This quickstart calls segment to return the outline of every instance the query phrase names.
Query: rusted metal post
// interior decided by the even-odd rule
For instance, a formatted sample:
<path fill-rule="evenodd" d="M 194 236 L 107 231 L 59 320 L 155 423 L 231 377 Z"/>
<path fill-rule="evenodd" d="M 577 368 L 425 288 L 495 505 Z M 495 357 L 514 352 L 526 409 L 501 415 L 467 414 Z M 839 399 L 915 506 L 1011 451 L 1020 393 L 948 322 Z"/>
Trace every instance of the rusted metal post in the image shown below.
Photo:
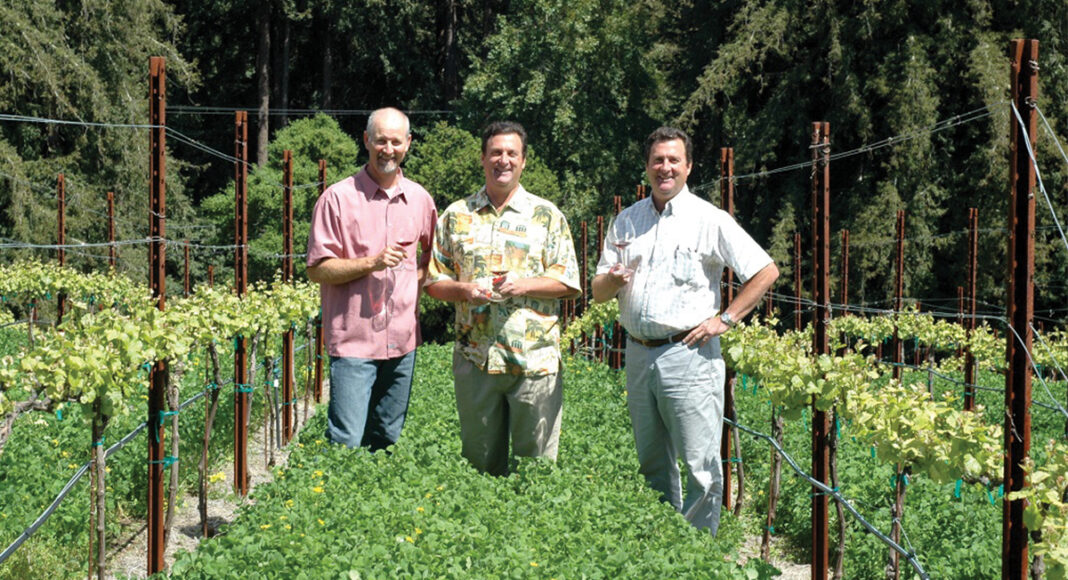
<path fill-rule="evenodd" d="M 282 428 L 282 435 L 284 443 L 290 442 L 294 434 L 294 418 L 296 409 L 294 391 L 294 330 L 292 326 L 283 333 L 282 372 L 282 402 L 281 406 Z M 283 243 L 282 282 L 292 284 L 293 280 L 293 172 L 292 152 L 286 149 L 283 153 Z"/>
<path fill-rule="evenodd" d="M 150 220 L 149 272 L 151 291 L 160 311 L 165 309 L 165 283 L 166 279 L 165 260 L 165 217 L 166 213 L 165 182 L 165 100 L 166 95 L 165 72 L 165 58 L 151 56 L 149 89 L 150 159 Z M 164 511 L 163 474 L 165 468 L 163 414 L 168 378 L 168 366 L 166 360 L 156 360 L 150 373 L 147 427 L 148 431 L 147 535 L 147 571 L 149 575 L 161 572 L 164 567 Z"/>
<path fill-rule="evenodd" d="M 813 215 L 813 287 L 812 296 L 815 304 L 813 320 L 813 351 L 816 356 L 830 353 L 827 325 L 830 318 L 830 210 L 829 122 L 814 122 L 812 126 L 813 167 L 811 180 Z M 826 579 L 829 565 L 828 517 L 828 497 L 817 488 L 813 486 L 811 503 L 812 513 L 812 545 L 811 578 Z M 813 478 L 830 487 L 830 429 L 828 412 L 818 409 L 813 403 L 812 450 Z"/>
<path fill-rule="evenodd" d="M 603 338 L 604 333 L 601 324 L 594 329 L 595 359 L 604 363 L 604 355 L 605 351 L 604 347 Z M 604 229 L 604 217 L 599 215 L 597 218 L 597 230 L 596 245 L 598 258 L 603 247 L 605 230 Z"/>
<path fill-rule="evenodd" d="M 966 335 L 969 341 L 976 328 L 976 294 L 978 235 L 978 217 L 977 208 L 969 208 L 969 244 L 968 251 L 969 261 L 967 278 L 967 299 L 965 313 Z M 971 349 L 967 348 L 965 359 L 965 379 L 964 410 L 973 411 L 975 406 L 975 389 L 977 362 Z"/>
<path fill-rule="evenodd" d="M 581 316 L 585 313 L 589 298 L 587 270 L 588 254 L 588 224 L 586 220 L 581 221 L 580 239 L 581 253 L 579 257 L 580 261 L 580 283 L 582 292 L 578 303 L 577 316 Z M 587 347 L 587 335 L 583 331 L 580 342 L 581 348 Z"/>
<path fill-rule="evenodd" d="M 323 386 L 324 370 L 323 363 L 324 341 L 322 314 L 321 307 L 320 311 L 315 320 L 316 331 L 315 334 L 315 358 L 314 369 L 315 373 L 314 384 L 314 396 L 316 403 L 321 403 L 323 394 Z M 325 159 L 320 159 L 318 163 L 318 172 L 319 197 L 325 192 L 327 186 L 326 182 L 327 178 L 327 163 Z"/>
<path fill-rule="evenodd" d="M 610 366 L 614 369 L 619 369 L 623 368 L 623 354 L 622 350 L 625 345 L 623 339 L 623 331 L 618 319 L 613 324 L 612 347 L 610 358 Z M 613 196 L 614 214 L 617 217 L 622 210 L 622 196 Z"/>
<path fill-rule="evenodd" d="M 895 316 L 899 316 L 903 309 L 904 248 L 905 234 L 905 210 L 898 210 L 897 215 L 896 235 L 895 272 L 895 286 L 893 307 Z M 902 375 L 903 353 L 903 346 L 898 334 L 896 323 L 892 343 L 894 365 L 892 372 L 893 378 L 900 380 Z"/>
<path fill-rule="evenodd" d="M 802 289 L 801 262 L 801 237 L 800 233 L 795 233 L 794 240 L 794 271 L 795 293 L 795 329 L 799 332 L 802 328 L 802 316 L 801 311 Z"/>
<path fill-rule="evenodd" d="M 1015 39 L 1011 43 L 1011 81 L 1013 102 L 1026 127 L 1021 127 L 1015 115 L 1010 115 L 1009 230 L 1008 256 L 1009 272 L 1007 317 L 1013 332 L 1006 333 L 1008 368 L 1006 376 L 1004 491 L 1003 512 L 1002 579 L 1027 580 L 1029 567 L 1028 548 L 1029 533 L 1022 517 L 1026 503 L 1024 499 L 1008 500 L 1009 494 L 1027 486 L 1024 462 L 1029 455 L 1031 436 L 1032 373 L 1029 360 L 1032 345 L 1035 208 L 1034 188 L 1036 181 L 1036 170 L 1030 159 L 1026 139 L 1030 138 L 1030 150 L 1035 150 L 1037 127 L 1035 106 L 1038 96 L 1038 40 Z"/>
<path fill-rule="evenodd" d="M 734 155 L 733 148 L 720 148 L 720 177 L 721 209 L 733 217 L 734 213 L 734 186 L 733 177 Z M 732 509 L 732 481 L 733 465 L 731 461 L 732 453 L 732 428 L 724 422 L 721 437 L 721 453 L 723 481 L 722 509 L 727 511 Z M 727 369 L 724 390 L 724 417 L 732 421 L 736 421 L 736 414 L 734 396 L 734 386 L 735 374 L 732 369 Z M 733 271 L 725 267 L 722 280 L 721 311 L 725 311 L 734 298 Z"/>
<path fill-rule="evenodd" d="M 247 193 L 248 155 L 248 120 L 246 111 L 237 111 L 235 117 L 235 289 L 239 297 L 244 297 L 247 291 L 248 273 L 248 233 L 247 224 L 248 216 Z M 248 427 L 250 415 L 250 386 L 248 363 L 248 337 L 239 335 L 235 337 L 234 368 L 234 403 L 235 407 L 234 450 L 234 492 L 245 497 L 249 492 L 248 450 Z"/>
<path fill-rule="evenodd" d="M 207 268 L 207 272 L 208 280 L 209 287 L 214 288 L 214 266 L 210 264 Z"/>
<path fill-rule="evenodd" d="M 60 267 L 65 266 L 65 216 L 66 210 L 65 187 L 65 178 L 64 174 L 58 174 L 57 181 L 57 251 L 58 262 Z M 66 295 L 62 292 L 57 292 L 57 315 L 55 323 L 58 327 L 62 322 L 65 311 L 65 305 Z"/>
<path fill-rule="evenodd" d="M 107 232 L 109 247 L 108 252 L 108 256 L 109 267 L 111 271 L 115 271 L 117 264 L 117 247 L 115 243 L 115 227 L 114 204 L 114 193 L 108 190 L 107 195 Z"/>

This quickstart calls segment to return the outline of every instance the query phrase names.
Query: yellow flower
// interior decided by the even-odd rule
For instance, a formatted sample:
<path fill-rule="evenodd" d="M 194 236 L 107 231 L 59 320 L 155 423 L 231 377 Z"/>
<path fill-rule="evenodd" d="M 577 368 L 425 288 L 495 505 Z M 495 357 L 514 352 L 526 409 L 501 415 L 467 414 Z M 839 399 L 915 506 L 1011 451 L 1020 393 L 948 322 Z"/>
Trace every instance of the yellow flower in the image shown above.
<path fill-rule="evenodd" d="M 314 478 L 319 478 L 323 477 L 324 473 L 322 470 L 315 470 L 312 474 Z"/>
<path fill-rule="evenodd" d="M 429 493 L 426 493 L 425 498 L 427 499 L 431 498 L 433 494 Z"/>
<path fill-rule="evenodd" d="M 322 519 L 320 518 L 317 520 L 320 525 L 323 526 L 325 525 L 325 521 Z"/>
<path fill-rule="evenodd" d="M 286 499 L 285 506 L 287 508 L 292 508 L 294 504 L 294 500 L 292 499 L 288 499 L 287 501 Z"/>
<path fill-rule="evenodd" d="M 316 493 L 323 493 L 324 491 L 323 487 L 321 486 L 316 486 L 312 488 L 312 491 Z"/>
<path fill-rule="evenodd" d="M 267 523 L 269 524 L 264 524 L 260 526 L 260 529 L 263 530 L 269 529 L 271 526 L 271 524 Z"/>
<path fill-rule="evenodd" d="M 208 475 L 208 483 L 216 483 L 220 481 L 226 481 L 226 473 L 221 471 L 216 473 Z"/>
<path fill-rule="evenodd" d="M 66 458 L 70 457 L 70 452 L 66 450 L 63 450 L 61 453 L 61 457 Z"/>
<path fill-rule="evenodd" d="M 417 527 L 415 530 L 416 535 L 418 535 L 422 534 L 422 530 L 421 529 Z"/>
<path fill-rule="evenodd" d="M 282 515 L 278 518 L 283 521 L 288 519 L 286 515 Z"/>
<path fill-rule="evenodd" d="M 423 507 L 422 506 L 418 506 L 416 510 L 417 512 L 422 513 L 425 511 Z"/>
<path fill-rule="evenodd" d="M 59 444 L 59 443 L 58 439 L 52 439 L 52 443 L 54 446 L 58 446 Z"/>
<path fill-rule="evenodd" d="M 73 463 L 69 463 L 68 466 L 69 469 L 76 469 L 79 467 L 78 464 Z"/>
<path fill-rule="evenodd" d="M 405 536 L 405 541 L 409 542 L 414 544 L 414 539 L 410 536 Z"/>
<path fill-rule="evenodd" d="M 288 524 L 287 523 L 284 527 L 284 529 L 288 531 L 292 529 L 292 526 Z"/>
<path fill-rule="evenodd" d="M 534 567 L 538 567 L 538 565 L 537 563 L 532 561 L 531 563 L 530 561 L 530 566 Z"/>
<path fill-rule="evenodd" d="M 436 490 L 439 491 L 439 492 L 444 490 L 444 486 L 440 485 L 436 487 Z"/>

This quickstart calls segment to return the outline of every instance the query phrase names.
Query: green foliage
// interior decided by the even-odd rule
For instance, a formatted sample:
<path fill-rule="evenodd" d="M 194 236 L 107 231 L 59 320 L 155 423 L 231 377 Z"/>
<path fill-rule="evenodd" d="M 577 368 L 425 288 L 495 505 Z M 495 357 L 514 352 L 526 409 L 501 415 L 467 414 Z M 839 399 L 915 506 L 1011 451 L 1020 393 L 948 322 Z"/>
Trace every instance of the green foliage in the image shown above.
<path fill-rule="evenodd" d="M 0 38 L 0 110 L 14 114 L 96 123 L 146 124 L 148 115 L 147 86 L 149 56 L 166 56 L 169 83 L 174 87 L 196 83 L 196 73 L 177 51 L 171 40 L 183 31 L 170 6 L 159 0 L 64 3 L 18 0 L 0 5 L 0 20 L 5 28 Z M 119 240 L 145 236 L 133 224 L 143 224 L 149 134 L 143 129 L 64 126 L 32 123 L 3 123 L 0 127 L 0 171 L 15 178 L 0 180 L 0 235 L 29 243 L 50 244 L 55 242 L 56 205 L 54 199 L 56 175 L 63 172 L 67 180 L 67 239 L 98 242 L 105 239 L 106 191 L 115 191 Z M 168 164 L 168 215 L 174 224 L 192 220 L 191 208 L 183 192 L 183 166 L 172 158 Z M 144 253 L 123 260 L 122 270 L 144 268 Z M 69 265 L 99 267 L 100 263 L 70 252 Z"/>
<path fill-rule="evenodd" d="M 249 280 L 267 280 L 275 273 L 283 246 L 282 234 L 283 202 L 282 173 L 282 151 L 292 150 L 293 176 L 294 253 L 303 253 L 307 242 L 311 214 L 319 194 L 318 181 L 318 160 L 327 160 L 327 186 L 359 171 L 357 160 L 360 151 L 359 144 L 342 130 L 336 121 L 324 115 L 296 121 L 278 132 L 270 146 L 268 165 L 251 169 L 248 176 L 247 194 L 248 198 Z M 205 219 L 215 225 L 217 244 L 234 244 L 234 184 L 232 180 L 220 191 L 204 200 L 201 208 Z M 303 274 L 304 264 L 302 260 L 294 259 L 294 270 L 299 279 Z"/>
<path fill-rule="evenodd" d="M 485 56 L 475 59 L 465 83 L 461 109 L 465 123 L 478 126 L 497 119 L 514 119 L 526 125 L 532 143 L 543 154 L 548 165 L 565 178 L 563 186 L 568 195 L 563 207 L 573 221 L 587 218 L 609 207 L 612 195 L 631 191 L 642 175 L 641 142 L 667 115 L 672 97 L 664 82 L 660 60 L 649 55 L 647 47 L 656 40 L 646 21 L 653 18 L 656 7 L 621 0 L 601 1 L 526 0 L 511 3 L 508 13 L 499 18 L 497 32 L 485 40 Z"/>
<path fill-rule="evenodd" d="M 320 413 L 305 431 L 286 468 L 276 470 L 274 481 L 256 488 L 255 499 L 221 536 L 203 543 L 195 553 L 178 555 L 171 574 L 185 578 L 210 578 L 240 570 L 267 578 L 295 578 L 350 577 L 582 577 L 769 578 L 773 570 L 754 560 L 743 567 L 730 561 L 741 540 L 739 526 L 728 514 L 717 538 L 694 529 L 646 487 L 637 470 L 619 373 L 582 360 L 568 359 L 565 414 L 559 463 L 523 459 L 509 477 L 495 477 L 475 472 L 460 455 L 459 432 L 448 372 L 452 346 L 432 346 L 419 349 L 412 404 L 404 435 L 389 455 L 330 445 L 318 436 L 325 423 Z"/>

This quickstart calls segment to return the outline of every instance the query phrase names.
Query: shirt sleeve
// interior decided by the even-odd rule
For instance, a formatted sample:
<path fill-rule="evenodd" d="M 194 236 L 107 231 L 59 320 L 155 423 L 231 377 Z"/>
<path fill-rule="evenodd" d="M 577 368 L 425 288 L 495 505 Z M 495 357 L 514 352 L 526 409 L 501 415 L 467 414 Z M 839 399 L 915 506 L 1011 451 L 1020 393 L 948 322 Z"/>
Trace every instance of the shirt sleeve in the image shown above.
<path fill-rule="evenodd" d="M 576 253 L 571 233 L 565 217 L 558 209 L 554 208 L 548 230 L 543 259 L 543 276 L 554 279 L 575 290 L 581 290 Z"/>
<path fill-rule="evenodd" d="M 448 209 L 438 218 L 433 235 L 433 241 L 428 270 L 426 285 L 445 280 L 457 280 L 458 276 L 455 268 L 450 234 L 456 214 Z"/>
<path fill-rule="evenodd" d="M 343 258 L 343 248 L 341 228 L 337 213 L 336 197 L 329 191 L 320 196 L 315 205 L 311 220 L 307 249 L 306 266 L 311 267 L 328 258 Z"/>
<path fill-rule="evenodd" d="M 717 248 L 723 263 L 730 267 L 743 283 L 765 267 L 773 262 L 769 254 L 729 215 L 725 215 L 718 230 Z"/>
<path fill-rule="evenodd" d="M 424 213 L 426 220 L 419 241 L 422 254 L 419 261 L 419 267 L 428 267 L 432 257 L 432 250 L 434 245 L 437 220 L 437 210 L 432 198 L 427 193 L 427 199 L 428 208 Z"/>

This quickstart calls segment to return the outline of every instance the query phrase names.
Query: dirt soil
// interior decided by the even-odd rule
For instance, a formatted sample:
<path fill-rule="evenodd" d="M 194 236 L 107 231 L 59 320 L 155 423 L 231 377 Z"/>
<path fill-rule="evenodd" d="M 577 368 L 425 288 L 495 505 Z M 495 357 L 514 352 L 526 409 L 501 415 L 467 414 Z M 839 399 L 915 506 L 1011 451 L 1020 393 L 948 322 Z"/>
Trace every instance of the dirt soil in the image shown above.
<path fill-rule="evenodd" d="M 147 578 L 147 528 L 144 522 L 124 522 L 127 529 L 135 529 L 134 533 L 121 538 L 119 542 L 109 547 L 107 558 L 107 578 Z M 173 528 L 165 549 L 165 567 L 170 568 L 177 550 L 194 551 L 202 538 L 198 502 L 195 489 L 179 495 Z M 253 500 L 234 494 L 232 487 L 234 469 L 232 461 L 221 468 L 227 479 L 208 484 L 209 496 L 207 512 L 210 527 L 215 530 L 231 522 L 237 509 Z M 263 454 L 264 430 L 261 424 L 249 426 L 260 428 L 249 435 L 249 455 L 250 489 L 273 478 L 273 469 L 285 465 L 288 457 L 288 448 L 274 449 L 274 468 L 265 464 Z M 298 436 L 306 421 L 304 404 L 301 400 L 298 404 L 296 429 Z M 307 410 L 309 419 L 315 415 L 316 408 L 314 404 Z M 330 387 L 324 384 L 324 403 Z M 325 412 L 325 407 L 320 407 L 318 412 Z"/>

